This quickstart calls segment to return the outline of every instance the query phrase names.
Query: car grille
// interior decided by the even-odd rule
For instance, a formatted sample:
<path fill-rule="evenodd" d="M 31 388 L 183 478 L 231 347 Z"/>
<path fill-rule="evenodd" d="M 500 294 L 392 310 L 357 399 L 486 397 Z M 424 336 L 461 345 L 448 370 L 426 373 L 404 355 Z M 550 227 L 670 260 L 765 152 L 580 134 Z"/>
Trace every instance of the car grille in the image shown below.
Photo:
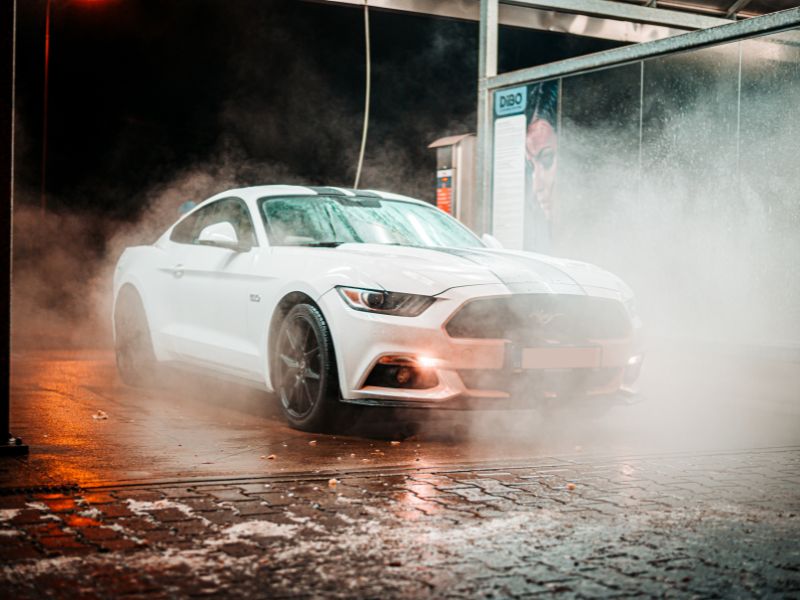
<path fill-rule="evenodd" d="M 519 372 L 513 372 L 506 370 L 485 370 L 481 369 L 459 370 L 458 372 L 467 390 L 487 390 L 504 392 L 513 397 L 529 398 L 543 395 L 558 397 L 573 397 L 595 392 L 607 392 L 618 387 L 621 382 L 622 368 L 610 368 L 561 370 L 557 369 L 528 370 Z"/>
<path fill-rule="evenodd" d="M 510 296 L 474 300 L 464 305 L 444 327 L 450 336 L 456 338 L 479 338 L 506 339 L 529 346 L 536 346 L 560 344 L 579 344 L 590 340 L 617 339 L 627 337 L 631 331 L 630 321 L 622 303 L 610 299 L 572 295 L 542 294 L 519 294 Z"/>

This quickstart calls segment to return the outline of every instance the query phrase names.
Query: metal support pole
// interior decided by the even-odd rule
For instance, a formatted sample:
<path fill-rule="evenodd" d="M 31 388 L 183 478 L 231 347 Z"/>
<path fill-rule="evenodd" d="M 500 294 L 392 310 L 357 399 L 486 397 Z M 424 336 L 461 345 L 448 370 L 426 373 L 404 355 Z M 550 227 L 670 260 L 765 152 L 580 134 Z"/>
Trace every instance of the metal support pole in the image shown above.
<path fill-rule="evenodd" d="M 579 15 L 584 18 L 589 16 L 640 23 L 647 23 L 692 30 L 702 29 L 726 24 L 728 20 L 701 14 L 696 14 L 689 12 L 639 6 L 616 1 L 604 0 L 500 0 L 505 4 L 512 4 L 529 8 L 549 10 L 569 14 Z"/>
<path fill-rule="evenodd" d="M 47 163 L 48 125 L 49 75 L 50 35 L 51 0 L 47 0 L 46 6 L 45 27 L 44 62 L 43 97 L 42 142 L 41 171 L 40 194 L 40 208 L 43 214 L 45 213 L 47 208 L 46 185 Z"/>
<path fill-rule="evenodd" d="M 0 396 L 0 456 L 25 454 L 29 449 L 10 433 L 10 343 L 12 240 L 14 148 L 14 122 L 16 11 L 16 0 L 0 0 L 0 86 L 2 97 L 0 102 L 0 197 L 3 203 L 0 212 L 0 236 L 7 251 L 0 261 L 0 296 L 3 300 L 0 315 L 0 377 L 2 384 L 2 392 Z"/>
<path fill-rule="evenodd" d="M 491 228 L 492 144 L 492 118 L 491 93 L 487 87 L 488 80 L 497 75 L 498 39 L 498 0 L 481 0 L 480 11 L 478 98 L 477 144 L 476 173 L 477 227 L 480 233 L 489 232 Z"/>

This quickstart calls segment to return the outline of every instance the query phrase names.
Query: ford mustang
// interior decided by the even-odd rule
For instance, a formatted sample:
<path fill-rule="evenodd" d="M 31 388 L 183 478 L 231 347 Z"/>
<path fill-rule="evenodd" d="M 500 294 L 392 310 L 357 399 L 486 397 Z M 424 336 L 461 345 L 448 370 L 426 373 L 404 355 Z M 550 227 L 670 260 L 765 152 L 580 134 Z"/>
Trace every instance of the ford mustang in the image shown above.
<path fill-rule="evenodd" d="M 641 327 L 630 289 L 618 277 L 590 264 L 524 252 L 505 250 L 490 236 L 478 237 L 451 216 L 427 203 L 392 193 L 325 187 L 273 185 L 229 190 L 206 200 L 167 229 L 153 245 L 126 248 L 115 270 L 113 322 L 117 366 L 124 383 L 147 385 L 156 364 L 163 363 L 246 382 L 276 394 L 290 426 L 308 431 L 334 427 L 352 405 L 469 409 L 535 407 L 545 403 L 609 399 L 630 391 L 642 364 Z"/>

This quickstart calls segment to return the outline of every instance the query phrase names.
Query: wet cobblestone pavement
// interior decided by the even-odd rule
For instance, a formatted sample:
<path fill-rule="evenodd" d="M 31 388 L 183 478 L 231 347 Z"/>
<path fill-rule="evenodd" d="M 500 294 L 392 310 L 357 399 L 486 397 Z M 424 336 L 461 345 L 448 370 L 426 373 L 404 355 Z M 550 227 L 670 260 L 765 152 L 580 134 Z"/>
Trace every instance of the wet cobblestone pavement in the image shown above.
<path fill-rule="evenodd" d="M 800 586 L 800 447 L 739 452 L 612 457 L 546 458 L 477 467 L 449 467 L 263 477 L 226 481 L 170 483 L 41 492 L 6 489 L 0 497 L 0 584 L 6 597 L 116 597 L 120 596 L 177 597 L 200 595 L 235 597 L 527 597 L 541 594 L 578 597 L 649 595 L 716 597 L 798 596 Z"/>

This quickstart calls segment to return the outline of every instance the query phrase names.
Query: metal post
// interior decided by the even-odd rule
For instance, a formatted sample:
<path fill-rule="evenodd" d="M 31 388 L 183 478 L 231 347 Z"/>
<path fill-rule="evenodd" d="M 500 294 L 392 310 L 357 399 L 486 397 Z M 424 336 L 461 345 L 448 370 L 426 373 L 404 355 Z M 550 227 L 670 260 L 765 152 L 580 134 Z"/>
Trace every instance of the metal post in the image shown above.
<path fill-rule="evenodd" d="M 40 208 L 43 214 L 47 209 L 46 187 L 47 155 L 48 131 L 48 104 L 49 92 L 48 88 L 49 80 L 50 33 L 51 4 L 51 0 L 47 0 L 46 6 L 45 29 L 44 61 L 43 102 L 42 141 L 40 203 Z"/>
<path fill-rule="evenodd" d="M 0 195 L 3 203 L 0 212 L 0 235 L 7 250 L 0 262 L 0 295 L 3 301 L 0 316 L 0 379 L 2 381 L 2 394 L 0 394 L 0 456 L 16 455 L 27 453 L 28 449 L 21 441 L 10 434 L 10 366 L 11 281 L 13 196 L 14 143 L 15 46 L 16 38 L 16 0 L 0 0 L 0 61 L 0 88 L 2 95 L 0 102 Z"/>
<path fill-rule="evenodd" d="M 476 193 L 478 210 L 477 227 L 480 233 L 489 232 L 491 228 L 491 219 L 492 127 L 493 114 L 491 104 L 492 95 L 487 86 L 488 80 L 497 75 L 498 37 L 498 0 L 481 0 L 480 12 L 478 95 L 477 150 L 476 165 Z"/>

